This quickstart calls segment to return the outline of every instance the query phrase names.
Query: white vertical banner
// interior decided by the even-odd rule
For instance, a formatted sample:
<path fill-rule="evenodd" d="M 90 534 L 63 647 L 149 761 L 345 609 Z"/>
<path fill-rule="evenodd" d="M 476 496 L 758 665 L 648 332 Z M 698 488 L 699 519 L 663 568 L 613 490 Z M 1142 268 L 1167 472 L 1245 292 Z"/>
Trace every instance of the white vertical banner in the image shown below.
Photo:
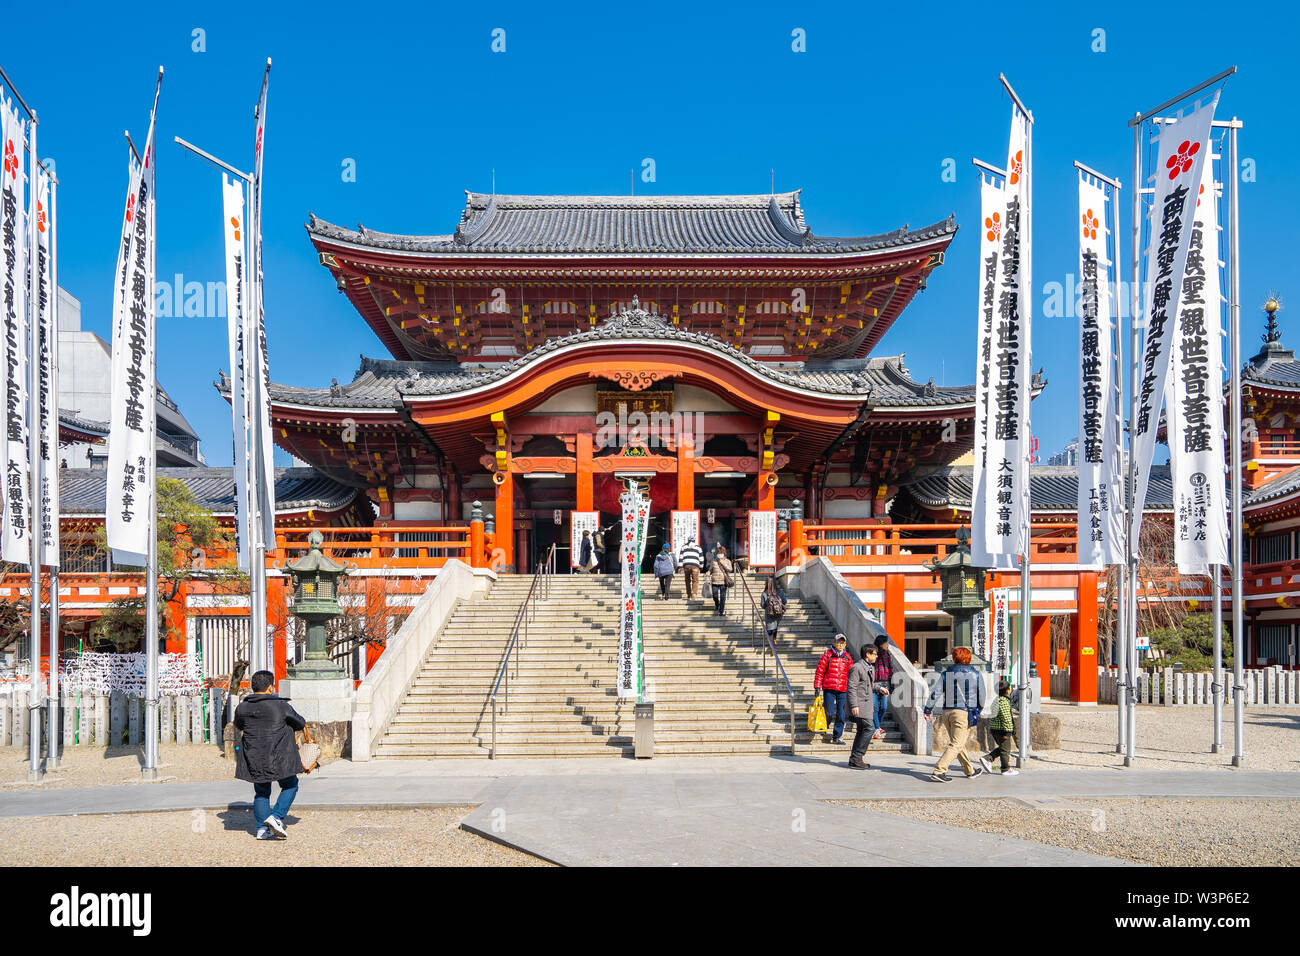
<path fill-rule="evenodd" d="M 245 243 L 247 236 L 242 182 L 223 175 L 222 180 L 225 269 L 229 355 L 231 374 L 231 396 L 235 501 L 235 526 L 238 569 L 246 571 L 249 567 L 249 498 L 246 462 L 249 452 L 248 430 L 251 423 L 247 385 L 249 370 L 245 335 L 247 323 Z"/>
<path fill-rule="evenodd" d="M 993 673 L 1000 675 L 1008 674 L 1012 660 L 1010 610 L 1009 593 L 1008 589 L 996 589 L 990 593 L 989 629 L 990 633 L 990 657 Z"/>
<path fill-rule="evenodd" d="M 988 444 L 984 478 L 986 499 L 982 549 L 999 568 L 1009 568 L 1028 547 L 1025 535 L 1029 512 L 1028 424 L 1031 362 L 1031 352 L 1028 302 L 1029 294 L 1021 279 L 1023 218 L 1027 207 L 1028 170 L 1026 160 L 1027 118 L 1013 106 L 1006 184 L 1003 190 L 999 241 L 1000 245 L 994 289 L 994 313 L 991 334 L 992 371 L 988 401 Z"/>
<path fill-rule="evenodd" d="M 268 82 L 270 65 L 268 61 L 256 109 L 255 122 L 255 155 L 250 198 L 253 228 L 249 238 L 250 243 L 252 276 L 256 289 L 249 315 L 250 330 L 245 340 L 251 352 L 251 369 L 259 385 L 257 391 L 258 407 L 252 410 L 258 417 L 261 473 L 257 481 L 256 512 L 262 519 L 262 539 L 268 548 L 274 548 L 275 538 L 274 447 L 270 423 L 269 364 L 262 295 L 263 264 L 261 219 L 262 209 L 262 177 Z"/>
<path fill-rule="evenodd" d="M 126 212 L 128 235 L 114 303 L 110 427 L 106 501 L 107 540 L 116 565 L 144 566 L 147 562 L 149 538 L 154 521 L 149 513 L 150 489 L 156 479 L 154 437 L 156 388 L 153 373 L 156 342 L 152 223 L 154 199 L 154 114 L 152 110 L 141 166 L 134 170 Z"/>
<path fill-rule="evenodd" d="M 41 486 L 38 498 L 37 512 L 42 538 L 42 564 L 55 568 L 59 567 L 58 493 L 57 330 L 54 326 L 56 289 L 53 282 L 51 199 L 52 181 L 43 170 L 38 177 L 37 234 L 38 316 L 40 366 L 35 380 L 39 390 L 40 412 L 40 452 L 42 463 Z"/>
<path fill-rule="evenodd" d="M 4 468 L 4 523 L 0 546 L 0 557 L 5 561 L 28 566 L 30 561 L 29 527 L 30 517 L 27 372 L 28 350 L 27 206 L 25 189 L 24 156 L 27 126 L 7 99 L 0 102 L 3 149 L 3 166 L 0 198 L 3 208 L 0 230 L 4 259 L 4 360 L 5 430 L 3 438 Z"/>
<path fill-rule="evenodd" d="M 1212 565 L 1228 565 L 1228 539 L 1224 457 L 1222 318 L 1219 273 L 1217 194 L 1212 161 L 1204 161 L 1194 214 L 1173 341 L 1172 368 L 1166 401 L 1174 512 L 1175 560 L 1180 574 L 1208 574 Z"/>
<path fill-rule="evenodd" d="M 749 510 L 748 515 L 749 549 L 749 567 L 776 567 L 777 515 L 775 511 L 766 510 Z"/>
<path fill-rule="evenodd" d="M 672 553 L 678 556 L 689 538 L 700 544 L 700 512 L 696 510 L 672 510 L 670 517 L 670 537 Z"/>
<path fill-rule="evenodd" d="M 996 282 L 1001 245 L 1002 221 L 1005 204 L 1002 188 L 983 174 L 981 186 L 980 276 L 979 274 L 975 417 L 974 423 L 973 486 L 971 521 L 972 534 L 970 546 L 974 564 L 990 568 L 995 562 L 986 549 L 987 536 L 985 530 L 991 521 L 988 504 L 987 469 L 989 426 L 989 397 L 991 393 Z"/>
<path fill-rule="evenodd" d="M 1079 353 L 1080 391 L 1078 411 L 1078 561 L 1081 567 L 1097 569 L 1109 564 L 1123 564 L 1123 505 L 1113 377 L 1112 325 L 1114 313 L 1111 302 L 1113 265 L 1107 254 L 1108 205 L 1111 201 L 1103 189 L 1079 170 L 1080 248 L 1080 282 Z"/>
<path fill-rule="evenodd" d="M 620 559 L 621 571 L 621 594 L 617 686 L 617 695 L 620 699 L 637 698 L 641 693 L 641 612 L 640 569 L 645 543 L 645 532 L 649 515 L 649 500 L 638 492 L 626 491 L 619 496 L 622 514 Z"/>
<path fill-rule="evenodd" d="M 599 528 L 599 511 L 570 511 L 570 530 L 571 534 L 570 555 L 571 567 L 576 568 L 580 566 L 582 536 L 584 531 L 590 532 L 592 539 L 593 556 L 595 547 L 595 536 Z"/>
<path fill-rule="evenodd" d="M 1157 141 L 1157 161 L 1145 259 L 1143 325 L 1145 329 L 1139 375 L 1137 406 L 1130 444 L 1135 476 L 1131 548 L 1138 542 L 1168 372 L 1173 363 L 1178 312 L 1195 214 L 1195 202 L 1207 154 L 1212 121 L 1219 95 L 1217 90 L 1207 102 L 1203 101 L 1186 117 L 1162 126 Z"/>

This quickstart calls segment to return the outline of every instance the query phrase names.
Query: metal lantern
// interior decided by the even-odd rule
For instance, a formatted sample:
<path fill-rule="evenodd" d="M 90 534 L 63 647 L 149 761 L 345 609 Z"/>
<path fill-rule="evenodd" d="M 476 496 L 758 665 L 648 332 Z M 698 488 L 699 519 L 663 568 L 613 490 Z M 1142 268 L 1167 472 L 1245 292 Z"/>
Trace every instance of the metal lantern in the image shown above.
<path fill-rule="evenodd" d="M 307 651 L 303 661 L 288 668 L 288 676 L 292 679 L 332 679 L 342 677 L 344 672 L 328 656 L 326 648 L 326 624 L 343 612 L 338 600 L 338 588 L 341 578 L 348 573 L 347 567 L 325 556 L 322 551 L 323 536 L 319 530 L 313 530 L 308 537 L 309 550 L 303 557 L 287 566 L 294 583 L 294 615 L 307 622 Z"/>
<path fill-rule="evenodd" d="M 957 547 L 942 560 L 925 566 L 939 576 L 942 588 L 941 600 L 936 607 L 953 617 L 953 646 L 973 647 L 972 619 L 987 608 L 985 593 L 986 569 L 973 565 L 969 546 L 970 532 L 964 526 L 957 531 Z M 982 657 L 973 653 L 972 664 L 980 669 L 988 669 L 989 665 Z M 952 665 L 950 656 L 935 666 L 938 671 Z"/>

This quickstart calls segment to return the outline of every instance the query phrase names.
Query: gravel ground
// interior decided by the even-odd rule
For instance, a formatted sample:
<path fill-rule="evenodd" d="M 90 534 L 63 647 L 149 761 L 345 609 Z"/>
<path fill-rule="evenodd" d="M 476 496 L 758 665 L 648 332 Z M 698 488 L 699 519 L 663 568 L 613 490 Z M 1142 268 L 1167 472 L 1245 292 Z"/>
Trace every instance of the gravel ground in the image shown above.
<path fill-rule="evenodd" d="M 5 866 L 71 865 L 82 866 L 313 866 L 336 865 L 431 866 L 548 866 L 547 862 L 459 829 L 459 822 L 474 808 L 452 807 L 371 813 L 352 811 L 319 811 L 289 812 L 289 840 L 258 841 L 254 838 L 251 810 L 188 811 L 44 818 L 0 819 L 0 846 L 5 846 Z"/>
<path fill-rule="evenodd" d="M 1163 866 L 1294 866 L 1300 864 L 1300 835 L 1295 826 L 1300 810 L 1300 802 L 1292 800 L 1158 799 L 1109 799 L 1072 801 L 1050 798 L 1031 801 L 1012 800 L 843 801 L 842 805 L 880 811 L 925 821 L 947 824 L 1145 864 Z"/>
<path fill-rule="evenodd" d="M 1140 706 L 1137 715 L 1137 767 L 1155 770 L 1232 768 L 1233 726 L 1231 709 L 1225 710 L 1223 730 L 1224 750 L 1218 754 L 1208 752 L 1213 738 L 1212 711 L 1210 707 Z M 1123 767 L 1123 757 L 1114 753 L 1118 718 L 1116 706 L 1078 707 L 1044 702 L 1043 711 L 1062 718 L 1061 750 L 1039 752 L 1034 764 L 1059 769 L 1078 767 Z M 1300 707 L 1246 708 L 1244 722 L 1246 770 L 1275 771 L 1300 771 Z"/>
<path fill-rule="evenodd" d="M 26 749 L 0 748 L 0 786 L 4 790 L 98 787 L 142 782 L 143 747 L 137 745 L 102 748 L 69 748 L 63 752 L 59 768 L 47 772 L 42 783 L 33 785 L 27 781 L 28 763 Z M 222 757 L 218 747 L 211 745 L 174 745 L 159 747 L 159 780 L 163 783 L 225 780 L 234 778 L 233 761 Z"/>

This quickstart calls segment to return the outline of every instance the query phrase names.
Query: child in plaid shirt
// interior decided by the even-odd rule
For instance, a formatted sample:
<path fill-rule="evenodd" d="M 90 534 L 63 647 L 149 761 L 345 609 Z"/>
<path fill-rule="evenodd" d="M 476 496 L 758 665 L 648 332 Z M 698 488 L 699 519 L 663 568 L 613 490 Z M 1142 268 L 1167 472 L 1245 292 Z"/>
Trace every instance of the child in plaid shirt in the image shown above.
<path fill-rule="evenodd" d="M 997 755 L 1000 759 L 1000 767 L 1002 775 L 1018 775 L 1019 771 L 1011 767 L 1011 757 L 1010 746 L 1015 734 L 1014 713 L 1010 700 L 1011 684 L 1008 680 L 1001 680 L 998 686 L 998 696 L 995 713 L 989 724 L 989 730 L 996 744 L 995 748 L 979 760 L 985 772 L 992 772 L 991 758 Z"/>

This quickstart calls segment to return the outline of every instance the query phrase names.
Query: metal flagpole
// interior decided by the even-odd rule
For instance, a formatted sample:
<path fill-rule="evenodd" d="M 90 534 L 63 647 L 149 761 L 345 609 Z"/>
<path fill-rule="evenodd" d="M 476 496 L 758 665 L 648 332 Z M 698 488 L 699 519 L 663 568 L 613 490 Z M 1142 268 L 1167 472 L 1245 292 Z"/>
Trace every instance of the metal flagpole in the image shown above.
<path fill-rule="evenodd" d="M 41 657 L 41 576 L 43 533 L 37 511 L 39 507 L 42 469 L 40 454 L 41 447 L 39 370 L 40 366 L 39 321 L 38 200 L 39 162 L 37 156 L 37 115 L 31 110 L 28 139 L 29 157 L 27 242 L 28 258 L 28 429 L 29 476 L 31 496 L 28 509 L 30 520 L 30 568 L 31 576 L 29 642 L 30 689 L 29 700 L 29 781 L 41 779 L 41 723 L 39 717 L 41 697 L 40 661 Z"/>
<path fill-rule="evenodd" d="M 1018 763 L 1021 769 L 1026 768 L 1030 750 L 1030 670 L 1031 610 L 1032 596 L 1030 580 L 1032 537 L 1031 501 L 1027 499 L 1022 529 L 1024 551 L 1021 557 L 1020 657 L 1019 706 L 1020 733 Z M 1032 356 L 1032 191 L 1033 182 L 1032 159 L 1033 116 L 1001 73 L 1001 82 L 1026 120 L 1025 157 L 1023 167 L 1025 206 L 1021 213 L 1020 260 L 1019 288 L 1021 292 L 1022 315 L 1021 319 L 1026 341 L 1025 355 Z M 1023 453 L 1032 463 L 1031 402 L 1027 394 L 1024 408 Z M 1030 490 L 1027 486 L 1023 492 L 1029 498 Z"/>
<path fill-rule="evenodd" d="M 48 478 L 53 513 L 51 517 L 53 533 L 57 542 L 60 524 L 59 503 L 60 473 L 57 448 L 59 394 L 58 309 L 58 285 L 57 178 L 49 171 L 50 189 L 49 228 L 50 236 L 50 339 L 48 343 L 50 372 L 49 392 L 46 403 L 54 435 L 53 446 L 50 450 L 52 474 Z M 48 735 L 46 769 L 53 769 L 59 765 L 59 685 L 58 662 L 61 649 L 59 607 L 59 563 L 52 563 L 50 573 L 50 618 L 49 623 L 50 649 L 49 698 L 47 714 Z M 62 560 L 61 548 L 58 560 Z"/>
<path fill-rule="evenodd" d="M 153 480 L 148 483 L 148 534 L 145 650 L 146 654 L 145 745 L 145 762 L 141 772 L 144 779 L 151 780 L 157 777 L 159 735 L 158 650 L 157 511 L 157 477 L 155 460 Z M 156 255 L 157 249 L 156 216 L 157 153 L 156 142 L 151 140 L 146 146 L 145 162 L 151 166 L 140 173 L 149 179 L 150 200 L 145 209 L 150 249 L 150 275 L 156 278 Z M 148 416 L 148 449 L 155 450 L 157 439 L 157 419 L 156 410 L 158 334 L 156 314 L 151 314 L 153 345 L 151 352 L 148 386 L 153 394 L 154 413 Z M 149 303 L 150 313 L 155 311 L 155 303 Z M 162 72 L 161 66 L 157 83 L 161 84 Z"/>
<path fill-rule="evenodd" d="M 1210 571 L 1213 611 L 1213 651 L 1214 665 L 1212 689 L 1213 733 L 1212 753 L 1220 752 L 1222 745 L 1222 696 L 1223 692 L 1222 645 L 1222 591 L 1221 582 L 1222 566 L 1215 565 L 1211 567 Z"/>
<path fill-rule="evenodd" d="M 1120 180 L 1108 180 L 1098 174 L 1099 178 L 1111 185 L 1113 190 L 1110 203 L 1110 254 L 1111 260 L 1108 281 L 1114 285 L 1116 293 L 1113 299 L 1111 336 L 1113 345 L 1112 382 L 1114 409 L 1115 450 L 1121 460 L 1110 462 L 1110 468 L 1122 467 L 1124 446 L 1123 405 L 1123 335 L 1120 298 L 1118 292 L 1120 235 L 1118 211 L 1121 187 Z M 1129 584 L 1126 564 L 1119 564 L 1116 577 L 1119 587 L 1116 604 L 1115 627 L 1111 639 L 1118 650 L 1126 631 L 1122 623 L 1126 621 L 1125 604 Z M 1116 752 L 1121 752 L 1126 712 L 1122 694 L 1117 694 L 1119 725 Z M 1120 668 L 1121 679 L 1127 670 Z M 1104 294 L 1110 295 L 1109 287 Z M 1135 195 L 1138 187 L 1133 186 Z"/>
<path fill-rule="evenodd" d="M 1130 364 L 1129 452 L 1126 482 L 1128 503 L 1125 538 L 1127 565 L 1124 614 L 1126 621 L 1120 664 L 1121 690 L 1124 702 L 1120 709 L 1122 724 L 1118 743 L 1123 749 L 1125 766 L 1131 766 L 1135 756 L 1134 747 L 1137 672 L 1136 637 L 1139 542 L 1134 540 L 1135 516 L 1145 503 L 1136 501 L 1136 458 L 1133 445 L 1133 430 L 1137 417 L 1138 389 L 1138 369 L 1141 358 L 1139 336 L 1141 304 L 1140 292 L 1142 201 L 1141 123 L 1137 121 L 1134 125 L 1134 163 L 1131 238 L 1130 286 Z"/>
<path fill-rule="evenodd" d="M 1240 323 L 1240 299 L 1238 191 L 1239 181 L 1237 150 L 1237 134 L 1240 126 L 1235 117 L 1228 131 L 1228 155 L 1231 185 L 1229 196 L 1230 243 L 1228 264 L 1229 284 L 1229 337 L 1231 369 L 1230 387 L 1231 405 L 1231 503 L 1232 635 L 1234 658 L 1234 752 L 1232 764 L 1235 768 L 1244 765 L 1244 661 L 1246 644 L 1243 623 L 1242 565 L 1244 552 L 1242 532 L 1242 453 Z"/>

